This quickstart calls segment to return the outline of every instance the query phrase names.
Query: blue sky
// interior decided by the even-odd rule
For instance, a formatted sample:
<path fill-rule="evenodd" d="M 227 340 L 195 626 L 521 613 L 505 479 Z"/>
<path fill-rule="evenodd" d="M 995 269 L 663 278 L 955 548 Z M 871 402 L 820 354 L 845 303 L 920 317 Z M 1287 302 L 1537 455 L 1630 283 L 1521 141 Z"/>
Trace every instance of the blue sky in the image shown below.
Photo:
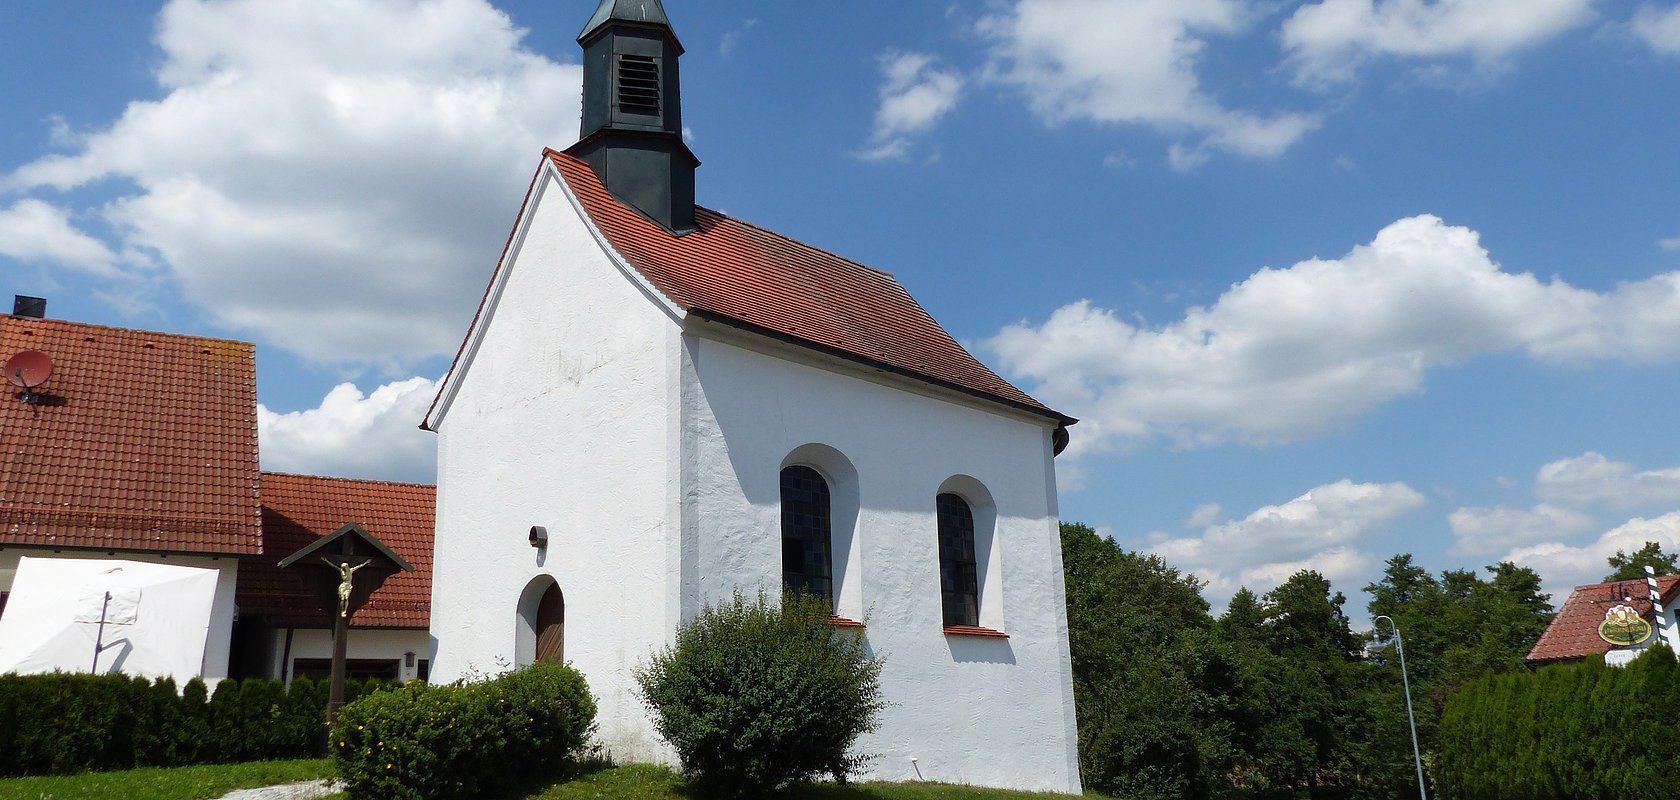
<path fill-rule="evenodd" d="M 1606 554 L 1652 539 L 1680 549 L 1680 436 L 1672 422 L 1680 372 L 1680 8 L 1673 3 L 1576 0 L 975 0 L 828 4 L 671 0 L 666 5 L 684 45 L 684 114 L 698 156 L 699 202 L 892 272 L 963 342 L 1024 389 L 1082 420 L 1062 460 L 1062 512 L 1206 577 L 1216 605 L 1240 584 L 1263 590 L 1308 565 L 1355 594 L 1394 552 L 1409 551 L 1434 570 L 1514 559 L 1540 569 L 1554 592 L 1602 576 Z M 264 463 L 273 470 L 428 480 L 432 439 L 414 429 L 483 289 L 541 149 L 576 140 L 578 32 L 594 1 L 413 0 L 47 4 L 0 0 L 0 261 L 1 291 L 48 296 L 52 317 L 245 339 L 258 343 Z"/>

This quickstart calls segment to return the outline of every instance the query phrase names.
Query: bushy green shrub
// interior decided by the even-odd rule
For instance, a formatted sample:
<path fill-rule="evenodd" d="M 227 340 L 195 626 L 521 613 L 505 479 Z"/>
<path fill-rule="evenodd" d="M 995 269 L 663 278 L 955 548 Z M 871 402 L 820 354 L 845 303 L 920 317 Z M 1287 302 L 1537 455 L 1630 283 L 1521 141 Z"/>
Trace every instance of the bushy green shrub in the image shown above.
<path fill-rule="evenodd" d="M 1485 677 L 1467 685 L 1446 701 L 1439 729 L 1439 788 L 1442 796 L 1468 800 L 1536 800 L 1668 796 L 1680 791 L 1680 754 L 1666 743 L 1672 712 L 1680 700 L 1680 667 L 1669 648 L 1658 646 L 1621 668 L 1607 667 L 1601 657 L 1592 657 L 1578 665 L 1552 665 L 1533 672 L 1518 672 Z"/>
<path fill-rule="evenodd" d="M 345 705 L 330 733 L 331 752 L 349 795 L 357 800 L 438 800 L 477 797 L 531 777 L 552 774 L 582 755 L 597 709 L 581 675 L 569 667 L 539 663 L 480 683 L 435 686 L 413 683 L 395 691 L 374 694 Z"/>
<path fill-rule="evenodd" d="M 248 760 L 316 757 L 321 751 L 327 687 L 300 678 L 288 689 L 282 682 L 262 680 L 220 681 L 212 699 L 203 680 L 193 679 L 178 694 L 173 680 L 152 681 L 127 675 L 47 674 L 43 675 L 0 675 L 0 776 L 38 775 Z M 357 694 L 389 690 L 394 683 L 371 681 L 354 686 Z"/>
<path fill-rule="evenodd" d="M 707 608 L 677 632 L 675 643 L 658 653 L 637 678 L 643 698 L 654 715 L 657 730 L 677 750 L 684 771 L 701 791 L 719 797 L 763 796 L 827 774 L 842 782 L 864 759 L 849 753 L 858 736 L 874 729 L 882 702 L 879 684 L 880 662 L 870 654 L 859 631 L 832 627 L 828 600 L 790 593 L 774 606 L 763 593 L 751 601 L 736 593 L 730 602 Z"/>

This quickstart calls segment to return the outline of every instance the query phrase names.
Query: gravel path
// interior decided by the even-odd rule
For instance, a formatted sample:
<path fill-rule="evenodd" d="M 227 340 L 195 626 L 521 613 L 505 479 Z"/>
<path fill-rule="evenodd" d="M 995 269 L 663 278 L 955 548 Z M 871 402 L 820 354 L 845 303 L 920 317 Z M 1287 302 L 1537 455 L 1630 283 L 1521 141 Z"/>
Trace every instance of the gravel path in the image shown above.
<path fill-rule="evenodd" d="M 312 800 L 328 796 L 342 790 L 342 786 L 337 781 L 318 780 L 254 789 L 237 790 L 224 796 L 219 800 Z"/>

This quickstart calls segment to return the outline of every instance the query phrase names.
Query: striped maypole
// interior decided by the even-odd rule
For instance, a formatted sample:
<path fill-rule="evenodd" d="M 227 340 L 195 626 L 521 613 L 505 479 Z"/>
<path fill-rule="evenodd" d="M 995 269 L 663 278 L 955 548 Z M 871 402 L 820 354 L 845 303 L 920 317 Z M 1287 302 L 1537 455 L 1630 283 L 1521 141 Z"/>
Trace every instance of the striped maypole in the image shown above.
<path fill-rule="evenodd" d="M 1653 566 L 1647 564 L 1644 568 L 1651 602 L 1653 607 L 1653 612 L 1658 644 L 1666 644 L 1667 615 L 1662 605 L 1658 584 Z"/>

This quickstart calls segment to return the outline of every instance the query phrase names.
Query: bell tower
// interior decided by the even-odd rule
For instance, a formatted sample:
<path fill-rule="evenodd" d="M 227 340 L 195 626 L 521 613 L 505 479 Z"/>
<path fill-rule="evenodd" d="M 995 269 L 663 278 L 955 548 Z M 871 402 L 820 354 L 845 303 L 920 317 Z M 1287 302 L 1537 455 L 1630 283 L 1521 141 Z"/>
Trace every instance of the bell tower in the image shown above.
<path fill-rule="evenodd" d="M 683 141 L 678 61 L 683 51 L 659 0 L 603 0 L 577 40 L 584 52 L 584 78 L 581 138 L 567 152 L 589 163 L 613 195 L 673 232 L 682 233 L 694 230 L 694 175 L 699 162 Z"/>

